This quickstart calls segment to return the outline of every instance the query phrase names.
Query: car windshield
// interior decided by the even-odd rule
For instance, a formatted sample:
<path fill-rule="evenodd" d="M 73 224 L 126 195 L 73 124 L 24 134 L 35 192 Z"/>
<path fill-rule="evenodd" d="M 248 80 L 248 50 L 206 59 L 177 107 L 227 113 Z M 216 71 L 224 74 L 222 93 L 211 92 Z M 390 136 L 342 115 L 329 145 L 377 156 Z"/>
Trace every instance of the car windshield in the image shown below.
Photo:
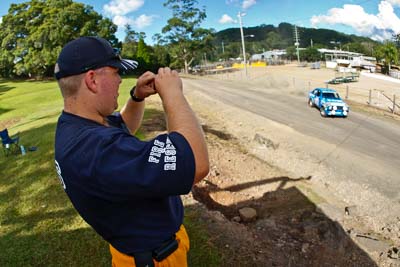
<path fill-rule="evenodd" d="M 334 92 L 326 92 L 322 94 L 323 99 L 324 98 L 337 99 L 339 99 L 340 98 L 338 93 Z"/>

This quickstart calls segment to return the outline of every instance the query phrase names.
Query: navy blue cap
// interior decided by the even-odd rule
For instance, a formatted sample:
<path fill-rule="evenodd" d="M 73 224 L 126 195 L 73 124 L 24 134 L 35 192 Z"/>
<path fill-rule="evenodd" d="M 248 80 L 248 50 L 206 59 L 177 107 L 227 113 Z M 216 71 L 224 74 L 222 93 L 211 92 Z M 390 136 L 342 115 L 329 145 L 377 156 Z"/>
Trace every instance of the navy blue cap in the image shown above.
<path fill-rule="evenodd" d="M 120 56 L 107 40 L 99 37 L 80 37 L 66 44 L 59 55 L 54 72 L 57 80 L 68 76 L 80 74 L 85 72 L 91 70 L 107 66 L 118 68 L 121 71 L 127 71 L 135 69 L 139 63 L 135 61 L 121 58 Z"/>

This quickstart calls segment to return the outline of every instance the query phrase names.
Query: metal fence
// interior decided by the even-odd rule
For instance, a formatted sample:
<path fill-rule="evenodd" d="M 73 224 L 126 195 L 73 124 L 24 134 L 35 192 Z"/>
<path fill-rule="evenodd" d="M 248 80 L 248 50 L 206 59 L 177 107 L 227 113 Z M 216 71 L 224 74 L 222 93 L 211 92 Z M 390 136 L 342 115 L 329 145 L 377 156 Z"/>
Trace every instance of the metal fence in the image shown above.
<path fill-rule="evenodd" d="M 396 70 L 392 70 L 389 72 L 389 76 L 397 79 L 400 79 L 400 71 Z"/>
<path fill-rule="evenodd" d="M 298 95 L 304 95 L 305 98 L 308 92 L 317 87 L 330 88 L 337 90 L 344 100 L 350 100 L 355 102 L 372 106 L 384 110 L 388 111 L 394 114 L 400 115 L 400 93 L 395 94 L 400 91 L 400 82 L 398 86 L 398 90 L 392 90 L 394 93 L 375 87 L 362 86 L 357 82 L 358 81 L 334 84 L 329 84 L 328 81 L 323 82 L 319 79 L 312 77 L 312 74 L 301 77 L 297 77 L 290 73 L 283 72 L 278 75 L 273 76 L 269 76 L 268 66 L 267 68 L 248 68 L 246 77 L 246 69 L 232 70 L 224 72 L 207 73 L 205 77 L 222 80 L 233 80 L 244 81 L 266 87 L 266 85 L 269 81 L 269 78 L 275 79 L 276 87 L 282 90 L 289 90 Z M 270 83 L 269 87 L 274 88 Z"/>
<path fill-rule="evenodd" d="M 390 94 L 384 90 L 375 88 L 362 88 L 357 86 L 357 83 L 349 83 L 345 84 L 333 85 L 329 84 L 329 87 L 334 89 L 338 91 L 342 97 L 346 100 L 351 100 L 359 103 L 366 104 L 373 107 L 388 111 L 394 114 L 400 115 L 399 99 L 396 100 L 396 94 Z"/>
<path fill-rule="evenodd" d="M 342 98 L 346 100 L 350 100 L 355 102 L 368 105 L 377 108 L 391 112 L 393 114 L 400 115 L 400 101 L 399 97 L 395 94 L 391 94 L 382 89 L 372 88 L 364 88 L 357 86 L 357 82 L 344 83 L 340 84 L 335 84 L 323 83 L 311 80 L 307 81 L 303 79 L 295 77 L 291 77 L 292 82 L 292 86 L 298 90 L 310 91 L 316 87 L 329 88 L 334 89 L 339 92 Z M 400 89 L 400 83 L 399 86 Z"/>

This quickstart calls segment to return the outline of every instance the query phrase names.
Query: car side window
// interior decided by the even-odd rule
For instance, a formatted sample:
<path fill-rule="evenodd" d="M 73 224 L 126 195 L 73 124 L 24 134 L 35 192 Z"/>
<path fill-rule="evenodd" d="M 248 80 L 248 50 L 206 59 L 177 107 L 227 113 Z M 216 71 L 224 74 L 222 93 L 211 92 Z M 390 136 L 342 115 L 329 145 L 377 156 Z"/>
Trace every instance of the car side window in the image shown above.
<path fill-rule="evenodd" d="M 318 90 L 316 90 L 315 93 L 316 96 L 319 96 L 320 95 L 320 91 Z"/>

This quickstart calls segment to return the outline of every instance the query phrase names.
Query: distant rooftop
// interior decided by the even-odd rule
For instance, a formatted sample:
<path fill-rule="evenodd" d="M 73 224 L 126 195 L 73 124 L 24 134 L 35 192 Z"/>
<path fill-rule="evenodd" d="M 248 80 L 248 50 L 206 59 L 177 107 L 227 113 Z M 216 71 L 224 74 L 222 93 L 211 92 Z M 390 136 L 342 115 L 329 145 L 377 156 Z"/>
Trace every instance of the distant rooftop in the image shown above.
<path fill-rule="evenodd" d="M 337 50 L 321 48 L 322 49 L 318 49 L 319 52 L 323 54 L 338 54 L 352 56 L 362 56 L 363 54 L 355 52 L 346 51 L 342 50 Z"/>

